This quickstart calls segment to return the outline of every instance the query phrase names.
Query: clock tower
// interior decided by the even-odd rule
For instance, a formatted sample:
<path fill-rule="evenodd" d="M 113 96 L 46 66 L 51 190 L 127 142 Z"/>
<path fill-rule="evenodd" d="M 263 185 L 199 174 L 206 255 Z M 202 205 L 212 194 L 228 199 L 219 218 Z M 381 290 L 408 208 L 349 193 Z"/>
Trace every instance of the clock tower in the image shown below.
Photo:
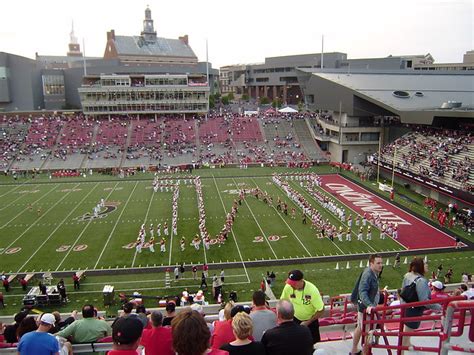
<path fill-rule="evenodd" d="M 69 51 L 67 52 L 67 56 L 77 56 L 82 57 L 83 55 L 80 49 L 80 46 L 78 42 L 77 38 L 74 33 L 74 26 L 72 21 L 72 28 L 70 34 L 70 41 L 68 47 L 69 47 Z"/>
<path fill-rule="evenodd" d="M 143 21 L 143 31 L 141 32 L 141 36 L 143 37 L 146 42 L 156 42 L 157 33 L 154 29 L 154 27 L 153 20 L 151 16 L 151 11 L 148 5 L 145 11 L 145 18 Z"/>

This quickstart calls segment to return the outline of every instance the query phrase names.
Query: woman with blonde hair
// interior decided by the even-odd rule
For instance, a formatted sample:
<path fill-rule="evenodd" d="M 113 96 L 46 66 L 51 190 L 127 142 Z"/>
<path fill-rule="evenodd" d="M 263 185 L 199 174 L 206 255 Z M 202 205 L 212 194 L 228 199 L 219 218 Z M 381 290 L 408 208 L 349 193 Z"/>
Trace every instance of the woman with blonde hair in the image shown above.
<path fill-rule="evenodd" d="M 242 354 L 249 355 L 256 355 L 265 354 L 265 349 L 262 343 L 253 341 L 248 338 L 252 335 L 253 329 L 253 323 L 251 317 L 247 313 L 243 312 L 239 312 L 233 317 L 232 321 L 232 325 L 233 333 L 236 339 L 236 340 L 221 346 L 220 349 L 228 351 L 230 355 L 238 355 Z"/>

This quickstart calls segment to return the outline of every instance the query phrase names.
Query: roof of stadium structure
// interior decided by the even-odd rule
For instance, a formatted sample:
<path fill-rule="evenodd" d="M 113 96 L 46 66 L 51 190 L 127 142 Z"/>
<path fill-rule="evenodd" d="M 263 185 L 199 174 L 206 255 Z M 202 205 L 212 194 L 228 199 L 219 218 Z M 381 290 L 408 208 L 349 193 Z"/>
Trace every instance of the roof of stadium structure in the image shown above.
<path fill-rule="evenodd" d="M 300 68 L 300 72 L 310 74 L 314 77 L 328 81 L 346 91 L 348 90 L 357 96 L 397 114 L 407 117 L 413 115 L 426 113 L 426 117 L 443 115 L 465 117 L 474 117 L 474 73 L 463 71 L 454 72 L 442 71 L 431 72 L 408 70 L 379 71 L 375 70 L 357 70 L 353 71 L 328 69 L 308 69 Z M 447 108 L 442 106 L 451 103 L 454 107 Z"/>
<path fill-rule="evenodd" d="M 121 55 L 150 56 L 163 56 L 182 57 L 197 58 L 191 47 L 179 39 L 170 39 L 158 37 L 152 42 L 144 40 L 142 36 L 115 36 L 115 46 L 118 54 Z"/>

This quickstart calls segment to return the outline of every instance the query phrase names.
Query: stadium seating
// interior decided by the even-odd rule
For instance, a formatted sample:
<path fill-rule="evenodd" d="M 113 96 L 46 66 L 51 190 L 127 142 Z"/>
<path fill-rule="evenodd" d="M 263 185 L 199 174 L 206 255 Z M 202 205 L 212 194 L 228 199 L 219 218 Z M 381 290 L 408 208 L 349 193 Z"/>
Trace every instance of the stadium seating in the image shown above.
<path fill-rule="evenodd" d="M 474 187 L 471 182 L 474 181 L 474 138 L 469 134 L 464 134 L 458 131 L 442 130 L 437 130 L 425 128 L 419 128 L 397 139 L 384 147 L 381 153 L 381 161 L 385 162 L 392 165 L 395 154 L 395 165 L 399 168 L 404 169 L 431 179 L 462 190 L 472 191 Z"/>

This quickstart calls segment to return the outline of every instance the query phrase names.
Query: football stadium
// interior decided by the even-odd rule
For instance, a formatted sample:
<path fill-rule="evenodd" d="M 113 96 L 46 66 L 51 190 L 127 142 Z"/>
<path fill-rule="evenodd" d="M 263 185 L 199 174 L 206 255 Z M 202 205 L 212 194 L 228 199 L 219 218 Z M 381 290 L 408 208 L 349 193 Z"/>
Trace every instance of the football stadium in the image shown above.
<path fill-rule="evenodd" d="M 1 354 L 33 354 L 29 332 L 49 332 L 58 338 L 56 348 L 61 354 L 129 351 L 187 354 L 186 347 L 200 347 L 190 339 L 178 341 L 181 325 L 194 316 L 204 325 L 203 346 L 214 354 L 237 353 L 236 346 L 248 346 L 248 354 L 432 353 L 453 354 L 474 352 L 473 298 L 474 120 L 474 52 L 465 53 L 463 63 L 445 65 L 435 63 L 431 55 L 352 59 L 339 52 L 265 58 L 265 64 L 231 65 L 215 70 L 207 60 L 199 62 L 186 34 L 176 39 L 158 37 L 148 6 L 140 35 L 116 35 L 114 30 L 108 31 L 104 57 L 85 57 L 72 29 L 67 57 L 36 55 L 35 60 L 0 51 L 0 109 L 0 269 L 3 287 L 0 297 Z M 101 336 L 80 333 L 88 317 L 106 327 Z M 295 338 L 287 338 L 284 329 L 292 324 Z M 263 325 L 259 311 L 274 317 Z M 163 328 L 163 334 L 154 338 L 151 332 Z M 25 331 L 28 318 L 36 325 Z"/>

